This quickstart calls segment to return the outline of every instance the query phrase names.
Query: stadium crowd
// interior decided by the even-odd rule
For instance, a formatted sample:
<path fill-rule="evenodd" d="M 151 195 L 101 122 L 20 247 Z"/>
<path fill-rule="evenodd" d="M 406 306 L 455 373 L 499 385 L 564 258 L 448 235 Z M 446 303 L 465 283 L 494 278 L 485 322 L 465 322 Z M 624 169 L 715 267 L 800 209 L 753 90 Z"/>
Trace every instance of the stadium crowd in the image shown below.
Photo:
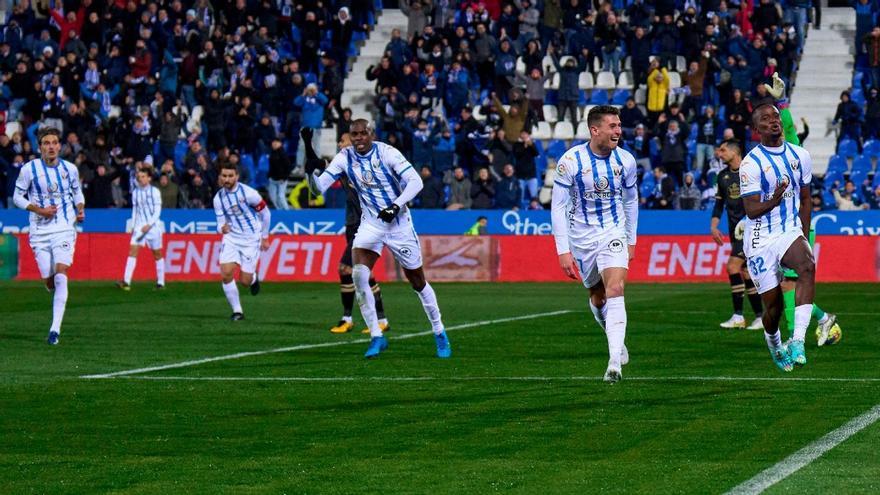
<path fill-rule="evenodd" d="M 812 0 L 699 0 L 616 0 L 609 2 L 574 0 L 400 0 L 408 21 L 406 32 L 394 31 L 380 62 L 368 69 L 367 78 L 376 83 L 373 118 L 379 138 L 399 148 L 421 172 L 426 186 L 412 206 L 423 208 L 543 208 L 548 204 L 555 156 L 589 136 L 584 120 L 590 105 L 620 105 L 625 145 L 639 160 L 641 202 L 645 208 L 709 209 L 714 198 L 713 178 L 723 166 L 712 151 L 721 139 L 734 137 L 752 146 L 758 141 L 749 128 L 751 108 L 771 98 L 762 85 L 776 71 L 792 88 Z M 303 178 L 303 157 L 298 135 L 302 126 L 343 135 L 355 116 L 341 104 L 351 58 L 372 29 L 379 9 L 373 0 L 146 0 L 52 0 L 35 4 L 21 0 L 7 13 L 0 30 L 0 165 L 3 197 L 10 197 L 20 165 L 36 157 L 35 134 L 44 124 L 63 129 L 63 157 L 79 166 L 89 208 L 128 207 L 131 171 L 152 165 L 165 207 L 205 208 L 217 188 L 217 171 L 224 162 L 240 163 L 243 181 L 261 189 L 276 208 L 343 207 L 344 194 L 338 184 L 322 198 L 310 198 Z M 865 194 L 871 183 L 850 183 L 839 175 L 839 207 L 877 205 L 880 187 Z M 870 91 L 865 116 L 880 108 L 874 89 Z M 819 191 L 816 208 L 836 205 Z M 869 119 L 862 128 L 876 132 Z M 839 120 L 849 123 L 846 107 Z"/>

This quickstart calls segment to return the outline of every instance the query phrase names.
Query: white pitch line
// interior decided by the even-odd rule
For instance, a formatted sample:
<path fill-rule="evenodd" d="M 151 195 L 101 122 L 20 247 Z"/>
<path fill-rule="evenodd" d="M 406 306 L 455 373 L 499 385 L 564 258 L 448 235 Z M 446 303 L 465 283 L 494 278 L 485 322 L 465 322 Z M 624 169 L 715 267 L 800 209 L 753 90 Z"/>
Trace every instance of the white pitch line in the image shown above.
<path fill-rule="evenodd" d="M 374 376 L 307 377 L 303 376 L 281 377 L 190 376 L 135 376 L 127 375 L 119 378 L 139 380 L 170 381 L 216 381 L 241 382 L 254 381 L 277 382 L 368 382 L 372 381 L 389 382 L 413 382 L 436 381 L 456 382 L 477 381 L 508 381 L 531 382 L 570 381 L 602 381 L 602 376 L 416 376 L 410 377 Z M 829 382 L 880 383 L 880 378 L 874 378 L 768 377 L 700 376 L 673 376 L 665 377 L 657 376 L 655 377 L 625 377 L 623 381 L 652 382 L 677 381 L 694 381 L 698 382 L 717 381 L 743 382 Z"/>
<path fill-rule="evenodd" d="M 88 379 L 102 379 L 141 374 L 156 371 L 181 368 L 219 361 L 239 359 L 246 357 L 288 352 L 309 349 L 368 343 L 370 338 L 363 338 L 359 339 L 321 343 L 315 344 L 308 344 L 265 350 L 245 352 L 205 358 L 149 367 L 114 372 L 102 374 L 83 375 L 79 378 Z M 520 316 L 479 321 L 446 327 L 447 331 L 457 330 L 508 322 L 525 320 L 571 313 L 574 310 L 559 310 L 550 312 L 538 313 Z M 400 340 L 433 334 L 431 330 L 420 332 L 392 336 L 388 336 L 388 340 Z"/>
<path fill-rule="evenodd" d="M 729 491 L 726 495 L 744 495 L 759 494 L 811 463 L 855 434 L 880 420 L 880 403 L 866 412 L 858 416 L 779 462 Z"/>

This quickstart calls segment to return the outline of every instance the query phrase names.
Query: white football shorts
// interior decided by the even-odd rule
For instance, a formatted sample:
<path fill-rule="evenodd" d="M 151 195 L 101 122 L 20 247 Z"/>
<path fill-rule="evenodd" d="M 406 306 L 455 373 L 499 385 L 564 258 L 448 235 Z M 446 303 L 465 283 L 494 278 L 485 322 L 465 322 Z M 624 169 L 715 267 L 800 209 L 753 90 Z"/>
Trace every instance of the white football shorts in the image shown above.
<path fill-rule="evenodd" d="M 758 292 L 762 294 L 776 288 L 782 279 L 782 258 L 795 241 L 799 238 L 804 238 L 801 228 L 795 228 L 778 235 L 770 237 L 755 245 L 747 239 L 744 246 L 749 272 Z"/>
<path fill-rule="evenodd" d="M 162 229 L 159 227 L 154 225 L 145 235 L 140 228 L 136 228 L 132 233 L 130 244 L 131 245 L 145 246 L 152 250 L 162 249 L 163 241 Z"/>
<path fill-rule="evenodd" d="M 384 230 L 373 226 L 366 222 L 362 222 L 355 236 L 353 243 L 353 248 L 365 249 L 381 255 L 383 247 L 387 246 L 396 260 L 406 269 L 412 270 L 421 267 L 423 263 L 420 243 L 417 235 L 411 224 L 407 227 Z"/>
<path fill-rule="evenodd" d="M 225 235 L 221 243 L 219 260 L 220 264 L 233 263 L 238 264 L 242 272 L 251 274 L 256 273 L 256 269 L 260 254 L 260 241 L 258 240 L 246 243 L 234 242 Z"/>
<path fill-rule="evenodd" d="M 570 246 L 572 255 L 576 263 L 584 285 L 588 288 L 596 286 L 601 280 L 601 273 L 608 268 L 628 268 L 629 255 L 625 231 L 618 229 L 613 229 L 595 237 L 593 242 L 578 244 L 572 242 Z"/>
<path fill-rule="evenodd" d="M 47 278 L 55 273 L 55 266 L 58 264 L 72 266 L 75 249 L 75 243 L 77 234 L 75 230 L 68 230 L 64 231 L 44 234 L 31 234 L 29 237 L 29 243 L 33 252 L 42 278 Z"/>

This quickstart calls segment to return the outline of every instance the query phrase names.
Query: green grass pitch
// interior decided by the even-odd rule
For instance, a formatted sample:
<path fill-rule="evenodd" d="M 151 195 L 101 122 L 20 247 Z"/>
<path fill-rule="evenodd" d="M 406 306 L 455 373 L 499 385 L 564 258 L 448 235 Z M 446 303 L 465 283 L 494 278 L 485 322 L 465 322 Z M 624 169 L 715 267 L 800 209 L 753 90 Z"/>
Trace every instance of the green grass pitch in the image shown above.
<path fill-rule="evenodd" d="M 429 329 L 417 297 L 403 284 L 383 284 L 383 295 L 392 327 L 390 347 L 378 360 L 364 361 L 361 333 L 336 336 L 327 331 L 340 315 L 338 288 L 331 284 L 266 284 L 259 297 L 241 294 L 247 321 L 232 323 L 219 283 L 172 283 L 164 293 L 138 283 L 129 294 L 105 284 L 73 282 L 59 347 L 44 343 L 51 316 L 50 295 L 36 283 L 4 283 L 0 292 L 0 493 L 471 493 L 724 493 L 880 403 L 880 354 L 875 285 L 820 285 L 817 302 L 840 317 L 844 340 L 834 347 L 816 348 L 812 328 L 808 334 L 808 366 L 785 376 L 773 366 L 760 332 L 719 330 L 718 324 L 730 315 L 730 295 L 725 285 L 631 285 L 627 289 L 629 363 L 622 382 L 612 387 L 600 381 L 607 362 L 607 345 L 586 304 L 586 292 L 578 284 L 435 284 L 447 327 L 499 320 L 449 331 L 454 357 L 437 360 L 430 335 L 398 340 L 397 336 Z M 770 489 L 768 493 L 880 493 L 880 422 L 866 428 Z M 103 379 L 81 377 L 256 351 L 326 343 L 340 344 L 245 356 Z M 515 318 L 557 311 L 569 312 L 525 319 Z"/>

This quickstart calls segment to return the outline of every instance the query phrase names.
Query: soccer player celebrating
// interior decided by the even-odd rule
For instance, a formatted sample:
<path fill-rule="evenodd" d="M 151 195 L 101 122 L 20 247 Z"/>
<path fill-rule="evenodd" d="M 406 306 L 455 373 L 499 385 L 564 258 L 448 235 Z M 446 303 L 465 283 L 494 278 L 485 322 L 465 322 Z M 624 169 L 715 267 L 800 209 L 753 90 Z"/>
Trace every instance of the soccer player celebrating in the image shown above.
<path fill-rule="evenodd" d="M 752 125 L 760 134 L 762 142 L 747 155 L 740 166 L 740 185 L 746 216 L 744 247 L 750 273 L 764 304 L 763 320 L 765 331 L 765 339 L 774 362 L 782 371 L 789 372 L 795 365 L 802 366 L 806 363 L 804 339 L 810 320 L 815 288 L 815 262 L 807 239 L 811 216 L 810 182 L 812 178 L 811 155 L 802 147 L 785 142 L 779 110 L 773 104 L 762 104 L 755 109 L 752 116 Z M 783 301 L 780 285 L 780 271 L 782 267 L 792 268 L 799 275 L 796 292 L 795 327 L 793 338 L 786 345 L 782 344 L 779 328 L 779 323 L 783 310 Z"/>
<path fill-rule="evenodd" d="M 611 384 L 622 379 L 622 365 L 628 364 L 629 356 L 625 344 L 627 317 L 624 300 L 624 290 L 628 269 L 628 262 L 634 257 L 638 212 L 638 201 L 635 158 L 628 152 L 618 147 L 622 132 L 618 108 L 602 105 L 589 110 L 588 120 L 591 137 L 590 143 L 573 146 L 559 160 L 552 193 L 551 219 L 560 267 L 569 278 L 577 279 L 578 270 L 583 283 L 590 291 L 590 306 L 596 320 L 606 333 L 610 359 L 603 379 Z"/>
<path fill-rule="evenodd" d="M 746 322 L 743 316 L 744 293 L 748 294 L 749 301 L 756 316 L 748 330 L 763 330 L 761 300 L 745 266 L 745 256 L 743 248 L 743 234 L 735 228 L 745 216 L 740 190 L 739 170 L 741 161 L 741 145 L 734 138 L 723 142 L 718 149 L 718 155 L 726 167 L 718 174 L 716 200 L 711 220 L 711 234 L 716 243 L 720 246 L 724 244 L 723 234 L 718 228 L 722 212 L 727 209 L 728 230 L 731 246 L 731 252 L 727 262 L 727 268 L 733 300 L 734 314 L 730 319 L 720 324 L 721 328 L 746 328 Z"/>
<path fill-rule="evenodd" d="M 50 345 L 57 345 L 68 296 L 68 282 L 67 271 L 72 264 L 75 248 L 76 235 L 75 224 L 84 221 L 84 199 L 80 185 L 77 166 L 59 158 L 61 132 L 54 128 L 48 127 L 40 130 L 38 134 L 40 157 L 23 165 L 16 182 L 13 200 L 16 206 L 29 211 L 29 242 L 41 275 L 50 291 L 54 290 L 53 303 L 53 317 L 47 340 Z"/>
<path fill-rule="evenodd" d="M 343 308 L 343 315 L 338 324 L 330 329 L 331 333 L 341 334 L 349 332 L 354 327 L 352 315 L 355 296 L 355 288 L 352 276 L 352 244 L 356 233 L 360 224 L 362 212 L 359 198 L 349 179 L 345 176 L 341 182 L 346 193 L 346 229 L 345 234 L 347 243 L 339 263 L 340 292 Z M 319 158 L 312 145 L 312 138 L 313 130 L 309 128 L 302 128 L 301 133 L 302 139 L 300 143 L 305 146 L 305 156 L 307 162 L 317 160 L 308 169 L 324 168 L 327 164 Z M 380 289 L 372 274 L 368 282 L 374 295 L 377 316 L 380 329 L 385 332 L 391 329 L 385 314 Z M 339 150 L 351 146 L 350 135 L 346 133 L 341 136 L 338 146 Z M 361 333 L 370 334 L 369 328 L 364 328 Z"/>
<path fill-rule="evenodd" d="M 148 246 L 154 255 L 157 278 L 156 289 L 164 289 L 165 284 L 164 271 L 164 262 L 162 248 L 162 226 L 159 220 L 161 212 L 161 194 L 157 187 L 151 186 L 152 173 L 150 169 L 139 169 L 136 173 L 136 180 L 137 186 L 132 191 L 132 221 L 133 230 L 123 280 L 117 283 L 117 287 L 129 292 L 132 278 L 136 266 L 138 253 L 141 246 Z"/>
<path fill-rule="evenodd" d="M 231 321 L 236 321 L 244 319 L 238 288 L 234 279 L 236 267 L 240 271 L 239 280 L 242 284 L 249 287 L 252 295 L 259 294 L 260 286 L 256 271 L 260 251 L 269 248 L 268 235 L 271 217 L 269 210 L 265 202 L 256 190 L 244 184 L 239 184 L 239 173 L 236 164 L 227 163 L 221 166 L 219 179 L 221 188 L 214 197 L 213 202 L 219 232 L 223 234 L 219 259 L 223 290 L 232 309 Z"/>
<path fill-rule="evenodd" d="M 324 171 L 307 170 L 310 187 L 315 194 L 321 194 L 342 176 L 346 176 L 358 195 L 362 211 L 361 222 L 353 241 L 352 257 L 354 265 L 352 271 L 356 295 L 361 312 L 370 330 L 371 339 L 365 358 L 374 358 L 387 348 L 388 344 L 378 323 L 374 298 L 369 282 L 371 271 L 379 257 L 383 247 L 387 246 L 402 267 L 407 278 L 419 297 L 433 330 L 438 357 L 447 358 L 451 356 L 451 347 L 442 322 L 441 315 L 434 290 L 426 280 L 422 264 L 420 245 L 407 205 L 423 187 L 421 177 L 397 149 L 384 143 L 375 142 L 372 128 L 366 120 L 359 119 L 352 122 L 350 129 L 352 146 L 341 149 Z"/>

